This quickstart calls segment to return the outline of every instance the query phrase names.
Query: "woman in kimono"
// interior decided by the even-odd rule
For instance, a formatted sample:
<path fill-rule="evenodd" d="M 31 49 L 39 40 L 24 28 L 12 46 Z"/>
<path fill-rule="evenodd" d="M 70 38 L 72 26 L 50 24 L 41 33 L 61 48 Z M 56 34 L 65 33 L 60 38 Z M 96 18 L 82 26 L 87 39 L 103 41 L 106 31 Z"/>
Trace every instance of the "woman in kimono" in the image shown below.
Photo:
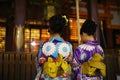
<path fill-rule="evenodd" d="M 69 63 L 72 61 L 72 47 L 71 43 L 68 42 L 64 40 L 61 36 L 62 33 L 66 26 L 68 22 L 68 21 L 65 15 L 56 15 L 52 17 L 51 17 L 49 21 L 49 33 L 51 34 L 51 38 L 48 40 L 44 42 L 42 43 L 44 44 L 40 44 L 40 48 L 36 57 L 37 65 L 37 74 L 35 80 L 71 80 L 71 67 Z"/>
<path fill-rule="evenodd" d="M 73 56 L 73 68 L 74 80 L 103 80 L 103 76 L 105 76 L 105 64 L 102 62 L 104 57 L 104 53 L 102 48 L 97 42 L 94 38 L 94 34 L 96 30 L 97 25 L 91 20 L 86 20 L 83 24 L 80 31 L 82 44 L 79 45 L 75 50 Z"/>

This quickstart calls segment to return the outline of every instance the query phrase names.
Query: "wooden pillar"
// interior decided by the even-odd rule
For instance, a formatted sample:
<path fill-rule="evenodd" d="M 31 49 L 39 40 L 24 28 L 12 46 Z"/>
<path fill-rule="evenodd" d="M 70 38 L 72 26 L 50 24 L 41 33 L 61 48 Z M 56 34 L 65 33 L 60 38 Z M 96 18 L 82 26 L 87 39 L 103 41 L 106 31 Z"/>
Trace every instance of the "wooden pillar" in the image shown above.
<path fill-rule="evenodd" d="M 98 7 L 97 0 L 87 0 L 87 3 L 88 7 L 87 5 L 88 13 L 88 18 L 93 20 L 94 21 L 95 21 L 98 26 L 97 27 L 95 35 L 95 38 L 102 47 L 105 47 L 105 45 L 102 33 L 100 26 L 99 19 L 98 13 L 99 15 L 98 10 L 98 9 L 97 5 Z"/>
<path fill-rule="evenodd" d="M 113 30 L 108 28 L 105 28 L 104 32 L 105 34 L 106 42 L 107 48 L 111 49 L 115 48 L 113 46 Z M 106 22 L 104 25 L 105 26 L 106 25 L 107 26 Z"/>
<path fill-rule="evenodd" d="M 97 24 L 98 22 L 98 13 L 97 0 L 87 0 L 87 3 L 88 7 L 87 5 L 88 13 L 88 18 L 89 18 L 96 22 Z"/>
<path fill-rule="evenodd" d="M 13 37 L 14 25 L 14 16 L 9 16 L 6 21 L 6 39 L 5 50 L 6 52 L 10 51 L 14 51 L 14 41 Z"/>
<path fill-rule="evenodd" d="M 105 9 L 105 14 L 108 15 L 105 19 L 104 22 L 103 26 L 104 26 L 105 30 L 104 34 L 105 33 L 106 40 L 107 48 L 113 48 L 113 35 L 112 37 L 113 30 L 111 28 L 111 16 L 109 16 L 110 14 L 109 1 L 110 0 L 105 0 L 104 3 L 105 8 L 104 11 Z M 109 36 L 110 35 L 112 36 Z"/>
<path fill-rule="evenodd" d="M 26 0 L 15 0 L 15 23 L 14 30 L 14 34 L 15 38 L 14 36 L 15 40 L 14 38 L 15 42 L 14 40 L 15 44 L 15 51 L 18 52 L 22 52 L 24 48 L 24 28 L 25 20 L 25 16 L 26 12 L 25 14 L 26 10 Z"/>

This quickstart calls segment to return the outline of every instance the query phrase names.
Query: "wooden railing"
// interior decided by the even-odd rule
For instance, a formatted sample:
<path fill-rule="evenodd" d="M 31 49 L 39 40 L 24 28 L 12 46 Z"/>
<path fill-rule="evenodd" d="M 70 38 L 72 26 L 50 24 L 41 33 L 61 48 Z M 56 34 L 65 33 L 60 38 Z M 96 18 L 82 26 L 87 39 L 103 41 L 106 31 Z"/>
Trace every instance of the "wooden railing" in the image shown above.
<path fill-rule="evenodd" d="M 35 75 L 36 75 L 35 60 L 35 55 L 37 54 L 31 53 L 15 53 L 9 52 L 11 53 L 7 52 L 8 53 L 4 52 L 6 53 L 2 52 L 4 53 L 0 53 L 0 80 L 34 80 Z"/>
<path fill-rule="evenodd" d="M 36 74 L 35 59 L 36 54 L 34 53 L 22 53 L 6 52 L 0 52 L 0 80 L 34 80 Z M 105 80 L 117 80 L 116 77 L 118 75 L 120 75 L 120 55 L 118 50 L 112 49 L 108 49 L 104 50 L 105 54 L 105 58 L 104 62 L 105 62 L 107 69 L 106 67 L 107 71 L 106 69 L 107 74 L 105 78 Z"/>
<path fill-rule="evenodd" d="M 120 51 L 117 49 L 106 49 L 105 51 L 104 49 L 105 55 L 105 60 L 104 61 L 106 65 L 106 74 L 107 72 L 105 80 L 117 80 L 117 75 L 119 75 L 120 77 Z"/>

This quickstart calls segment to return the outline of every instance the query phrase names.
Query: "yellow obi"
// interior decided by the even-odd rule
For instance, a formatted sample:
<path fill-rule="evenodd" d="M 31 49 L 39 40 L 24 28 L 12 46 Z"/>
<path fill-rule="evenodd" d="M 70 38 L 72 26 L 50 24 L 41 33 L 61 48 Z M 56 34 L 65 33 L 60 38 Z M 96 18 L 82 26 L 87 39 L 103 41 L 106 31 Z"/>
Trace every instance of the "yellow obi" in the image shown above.
<path fill-rule="evenodd" d="M 82 65 L 82 74 L 86 74 L 90 76 L 93 76 L 97 74 L 97 70 L 99 70 L 99 72 L 103 75 L 101 76 L 106 76 L 106 65 L 102 62 L 103 58 L 102 57 L 99 53 L 95 53 L 91 60 L 87 62 L 84 62 Z"/>
<path fill-rule="evenodd" d="M 54 78 L 58 76 L 64 76 L 64 77 L 68 75 L 69 68 L 70 69 L 71 69 L 70 65 L 64 60 L 63 59 L 62 55 L 60 53 L 56 61 L 52 61 L 54 60 L 50 57 L 48 57 L 48 61 L 44 63 L 43 68 L 43 74 L 46 74 L 50 77 Z"/>

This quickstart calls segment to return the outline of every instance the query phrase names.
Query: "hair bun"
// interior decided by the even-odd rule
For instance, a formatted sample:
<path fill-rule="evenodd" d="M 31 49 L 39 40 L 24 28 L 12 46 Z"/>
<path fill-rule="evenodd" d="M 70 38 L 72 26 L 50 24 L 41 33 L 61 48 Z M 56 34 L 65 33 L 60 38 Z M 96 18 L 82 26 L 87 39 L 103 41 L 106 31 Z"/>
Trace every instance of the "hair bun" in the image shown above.
<path fill-rule="evenodd" d="M 64 15 L 55 15 L 51 17 L 49 21 L 50 30 L 54 33 L 61 33 L 63 29 L 64 29 L 68 22 L 68 20 L 66 16 Z"/>
<path fill-rule="evenodd" d="M 51 16 L 50 23 L 52 25 L 57 25 L 66 26 L 68 22 L 68 20 L 66 16 L 64 15 L 56 15 L 52 17 Z"/>

